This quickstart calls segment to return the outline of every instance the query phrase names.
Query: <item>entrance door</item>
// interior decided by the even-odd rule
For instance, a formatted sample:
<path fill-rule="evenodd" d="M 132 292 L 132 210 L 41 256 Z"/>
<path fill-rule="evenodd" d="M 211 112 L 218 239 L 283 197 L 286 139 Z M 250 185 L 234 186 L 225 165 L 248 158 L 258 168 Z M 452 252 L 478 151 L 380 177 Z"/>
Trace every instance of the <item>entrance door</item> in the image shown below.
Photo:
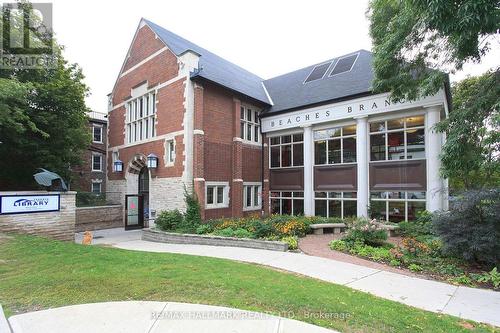
<path fill-rule="evenodd" d="M 143 228 L 144 224 L 143 201 L 142 195 L 126 195 L 125 202 L 126 200 L 126 209 L 125 230 L 138 229 Z"/>

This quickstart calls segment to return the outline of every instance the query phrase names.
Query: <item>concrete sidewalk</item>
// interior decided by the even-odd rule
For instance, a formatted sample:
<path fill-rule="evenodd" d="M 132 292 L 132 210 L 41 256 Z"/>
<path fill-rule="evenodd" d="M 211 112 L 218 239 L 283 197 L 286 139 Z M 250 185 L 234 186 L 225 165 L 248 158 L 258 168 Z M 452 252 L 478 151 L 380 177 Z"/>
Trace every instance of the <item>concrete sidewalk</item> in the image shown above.
<path fill-rule="evenodd" d="M 194 245 L 167 244 L 144 241 L 140 240 L 140 232 L 123 236 L 124 231 L 108 231 L 97 231 L 95 235 L 103 237 L 94 239 L 94 244 L 110 244 L 118 248 L 141 251 L 177 253 L 222 258 L 264 265 L 297 273 L 329 282 L 340 284 L 384 298 L 433 312 L 449 314 L 468 319 L 493 325 L 500 326 L 500 292 L 452 285 L 440 282 L 402 275 L 395 273 L 303 254 L 241 248 Z"/>
<path fill-rule="evenodd" d="M 256 332 L 269 333 L 334 333 L 334 331 L 295 320 L 258 313 L 230 308 L 195 304 L 168 302 L 152 302 L 130 301 L 128 302 L 111 302 L 76 305 L 16 315 L 9 318 L 9 322 L 14 333 L 26 333 L 30 332 L 51 333 L 136 333 L 140 332 L 157 333 L 252 333 Z"/>

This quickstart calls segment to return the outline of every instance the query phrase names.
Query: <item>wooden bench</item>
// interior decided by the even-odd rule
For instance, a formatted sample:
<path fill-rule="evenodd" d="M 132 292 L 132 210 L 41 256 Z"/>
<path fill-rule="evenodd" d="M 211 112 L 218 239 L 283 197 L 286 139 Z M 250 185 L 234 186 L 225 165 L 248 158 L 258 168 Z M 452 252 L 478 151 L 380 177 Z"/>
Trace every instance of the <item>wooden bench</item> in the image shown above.
<path fill-rule="evenodd" d="M 313 231 L 314 235 L 319 235 L 324 234 L 324 229 L 332 229 L 332 230 L 334 234 L 338 234 L 345 230 L 346 226 L 344 223 L 324 223 L 320 224 L 314 224 L 310 225 L 310 226 Z"/>
<path fill-rule="evenodd" d="M 396 234 L 396 230 L 400 228 L 399 227 L 394 225 L 390 225 L 382 224 L 381 227 L 385 230 L 386 230 L 388 238 L 389 237 L 394 237 Z"/>

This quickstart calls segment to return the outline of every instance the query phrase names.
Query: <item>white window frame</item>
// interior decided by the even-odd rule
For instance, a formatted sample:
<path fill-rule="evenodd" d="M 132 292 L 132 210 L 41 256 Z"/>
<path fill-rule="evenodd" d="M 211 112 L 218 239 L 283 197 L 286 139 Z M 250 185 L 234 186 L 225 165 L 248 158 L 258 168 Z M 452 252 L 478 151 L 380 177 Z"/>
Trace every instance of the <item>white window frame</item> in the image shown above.
<path fill-rule="evenodd" d="M 156 122 L 156 92 L 154 90 L 126 102 L 125 107 L 126 111 L 125 122 L 125 134 L 126 144 L 135 144 L 149 140 L 157 135 L 155 126 Z M 143 113 L 141 117 L 140 110 L 141 101 L 143 104 Z"/>
<path fill-rule="evenodd" d="M 426 147 L 427 133 L 425 129 L 425 115 L 419 114 L 414 115 L 407 115 L 398 117 L 394 117 L 387 119 L 376 120 L 370 121 L 368 125 L 369 137 L 368 149 L 369 151 L 369 162 L 373 163 L 391 161 L 424 160 L 426 159 Z M 421 130 L 422 128 L 424 131 L 424 149 L 423 151 L 424 157 L 418 158 L 414 158 L 408 159 L 408 150 L 407 135 L 408 131 L 417 130 Z M 389 154 L 388 137 L 390 133 L 395 133 L 398 132 L 403 132 L 404 140 L 404 159 L 389 159 Z M 371 139 L 373 135 L 385 135 L 385 159 L 381 160 L 372 160 L 371 157 L 372 153 L 371 148 Z M 419 126 L 411 127 L 407 127 L 407 123 L 406 119 L 413 117 L 418 117 L 423 115 L 424 119 L 424 124 Z M 398 120 L 400 119 L 404 119 L 403 126 L 402 128 L 388 130 L 387 121 Z M 381 131 L 371 131 L 369 126 L 373 123 L 378 123 L 381 122 L 385 122 L 385 129 Z"/>
<path fill-rule="evenodd" d="M 91 193 L 100 194 L 102 193 L 102 181 L 95 181 L 93 180 L 91 184 L 91 188 L 90 189 Z M 94 185 L 95 185 L 98 184 L 99 186 L 99 192 L 94 192 L 93 189 Z"/>
<path fill-rule="evenodd" d="M 244 182 L 243 185 L 243 211 L 248 211 L 261 209 L 262 205 L 262 184 L 259 182 Z M 251 205 L 247 207 L 247 201 L 248 197 L 247 190 L 249 187 L 251 190 Z M 257 202 L 255 202 L 255 191 L 257 188 Z"/>
<path fill-rule="evenodd" d="M 206 182 L 205 185 L 205 208 L 208 209 L 214 209 L 225 208 L 229 207 L 229 182 Z M 223 201 L 222 203 L 218 203 L 216 202 L 217 194 L 217 190 L 215 190 L 219 187 L 223 187 Z M 208 195 L 208 191 L 210 190 L 214 191 L 213 195 L 214 201 L 214 203 L 209 204 L 207 201 Z"/>
<path fill-rule="evenodd" d="M 240 107 L 240 138 L 245 142 L 255 144 L 261 143 L 262 137 L 260 131 L 259 114 L 259 110 L 254 107 L 242 104 Z M 250 120 L 247 119 L 248 111 L 250 111 L 252 115 L 252 119 Z M 250 140 L 248 140 L 248 128 L 249 124 L 251 131 L 250 136 Z M 241 131 L 241 126 L 243 123 L 243 131 Z M 244 113 L 242 119 L 241 115 L 242 111 Z M 255 136 L 257 134 L 257 139 Z"/>
<path fill-rule="evenodd" d="M 327 214 L 326 218 L 334 217 L 336 216 L 330 216 L 329 205 L 329 201 L 337 201 L 341 202 L 341 214 L 340 218 L 344 219 L 345 218 L 349 216 L 345 216 L 344 211 L 344 202 L 347 201 L 351 201 L 356 202 L 357 200 L 357 191 L 315 191 L 314 194 L 314 201 L 326 201 L 327 203 L 326 208 Z M 316 192 L 326 192 L 327 196 L 325 197 L 316 197 Z M 344 194 L 345 192 L 352 193 L 356 193 L 356 197 L 345 197 Z M 340 197 L 330 197 L 330 193 L 340 193 Z M 314 210 L 316 210 L 316 206 L 315 204 L 314 206 Z M 319 215 L 316 215 L 316 211 L 315 212 L 315 217 Z"/>
<path fill-rule="evenodd" d="M 302 132 L 297 132 L 299 133 L 294 133 L 271 137 L 270 136 L 268 144 L 269 146 L 269 159 L 268 161 L 270 169 L 294 168 L 304 167 L 304 137 Z M 291 145 L 291 166 L 282 166 L 282 154 L 283 146 L 288 146 L 286 145 Z M 294 165 L 294 150 L 295 152 L 294 146 L 297 144 L 302 144 L 302 165 Z M 279 147 L 280 151 L 279 166 L 272 166 L 272 147 Z M 282 138 L 285 136 L 291 136 L 291 141 L 287 143 L 283 143 Z M 294 135 L 299 135 L 297 134 L 302 134 L 302 140 L 298 141 L 294 141 Z M 275 144 L 272 144 L 272 140 L 278 138 L 279 138 L 279 143 Z"/>
<path fill-rule="evenodd" d="M 94 153 L 92 154 L 91 163 L 91 170 L 94 172 L 102 172 L 103 166 L 103 155 L 99 153 Z M 95 157 L 99 157 L 100 159 L 100 167 L 99 169 L 95 169 L 94 166 L 94 159 Z"/>
<path fill-rule="evenodd" d="M 102 126 L 94 125 L 93 126 L 92 139 L 94 143 L 103 143 L 103 128 Z M 95 132 L 97 128 L 100 132 L 100 140 L 98 141 L 95 140 Z"/>
<path fill-rule="evenodd" d="M 357 140 L 357 127 L 356 129 L 356 133 L 352 134 L 344 135 L 344 128 L 347 127 L 354 126 L 358 127 L 354 124 L 348 124 L 346 125 L 340 126 L 318 130 L 315 130 L 313 134 L 314 136 L 314 152 L 313 156 L 314 160 L 314 165 L 318 166 L 337 165 L 344 164 L 342 165 L 357 164 L 357 146 L 355 146 L 356 150 L 356 161 L 352 162 L 344 162 L 344 139 L 355 138 L 353 139 Z M 329 163 L 329 145 L 332 140 L 340 140 L 340 156 L 341 160 L 340 163 Z M 316 151 L 316 143 L 321 141 L 325 141 L 326 145 L 325 144 L 326 154 L 326 163 L 320 164 L 316 164 L 315 155 Z M 317 133 L 323 131 L 327 131 L 330 130 L 340 130 L 340 135 L 331 137 L 323 138 L 318 138 Z"/>
<path fill-rule="evenodd" d="M 176 144 L 175 139 L 167 139 L 169 140 L 165 140 L 165 165 L 168 166 L 172 166 L 175 164 L 176 152 Z"/>
<path fill-rule="evenodd" d="M 370 191 L 370 194 L 369 202 L 373 201 L 384 202 L 385 204 L 386 221 L 392 222 L 389 219 L 389 202 L 404 202 L 405 210 L 405 217 L 404 221 L 408 221 L 408 202 L 423 202 L 427 209 L 426 200 L 427 195 L 426 191 Z M 408 193 L 414 193 L 419 192 L 424 193 L 424 199 L 414 199 L 408 198 Z M 404 198 L 389 198 L 389 192 L 401 192 L 405 193 Z M 376 192 L 384 193 L 385 198 L 371 198 L 371 194 Z"/>

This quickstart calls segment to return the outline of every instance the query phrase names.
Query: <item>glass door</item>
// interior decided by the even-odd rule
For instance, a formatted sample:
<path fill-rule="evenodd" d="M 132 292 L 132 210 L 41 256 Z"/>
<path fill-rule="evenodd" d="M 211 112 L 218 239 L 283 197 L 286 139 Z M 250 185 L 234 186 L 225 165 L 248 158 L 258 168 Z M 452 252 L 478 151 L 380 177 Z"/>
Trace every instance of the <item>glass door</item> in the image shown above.
<path fill-rule="evenodd" d="M 144 228 L 144 223 L 143 199 L 142 195 L 126 195 L 126 208 L 125 230 L 136 229 Z"/>

